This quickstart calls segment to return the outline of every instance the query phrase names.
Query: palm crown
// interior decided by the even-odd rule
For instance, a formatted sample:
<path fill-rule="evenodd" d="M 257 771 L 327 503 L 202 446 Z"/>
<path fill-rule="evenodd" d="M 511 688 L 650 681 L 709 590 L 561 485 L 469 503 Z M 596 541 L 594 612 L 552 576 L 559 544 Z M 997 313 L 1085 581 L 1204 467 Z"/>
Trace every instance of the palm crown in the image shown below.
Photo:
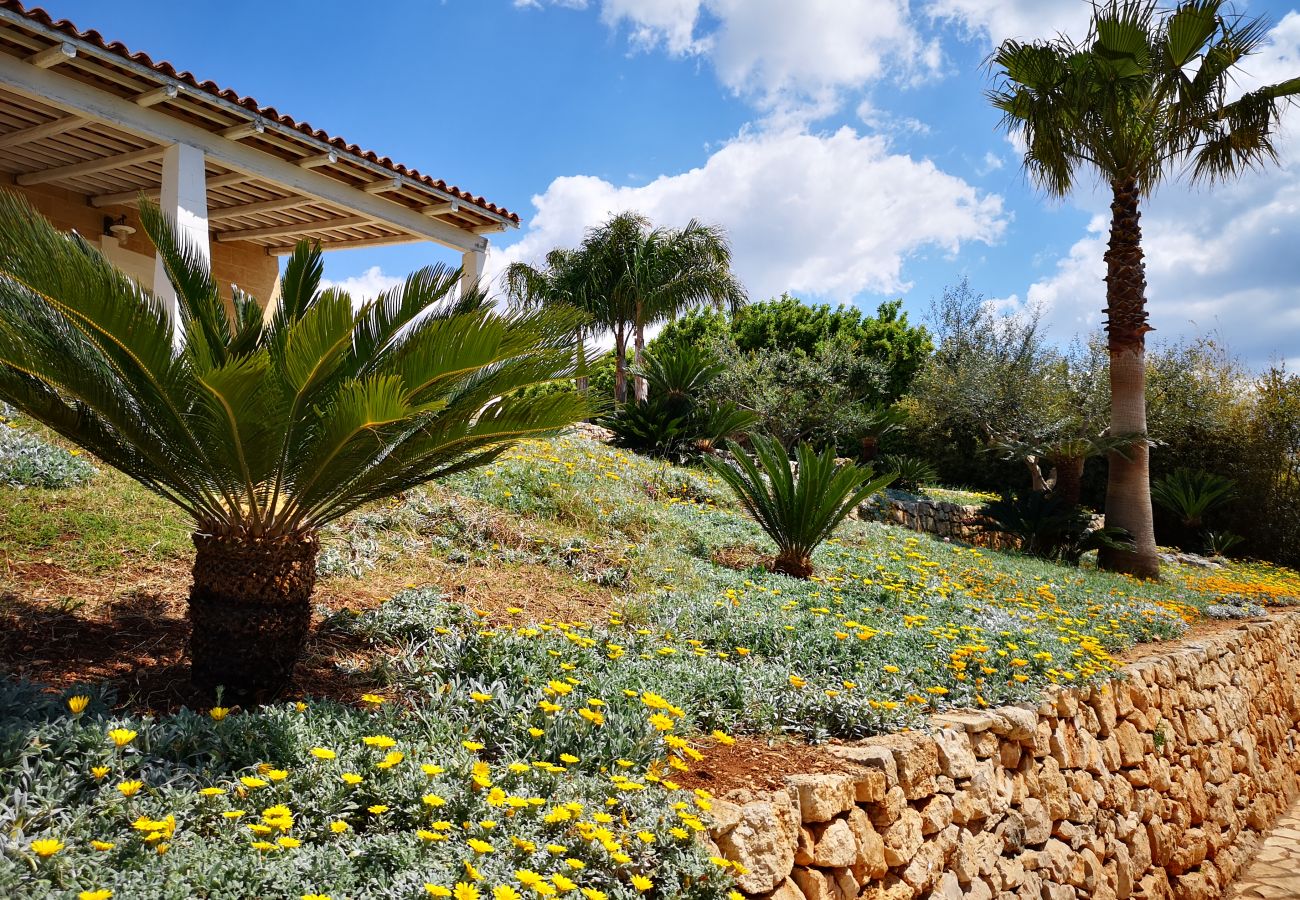
<path fill-rule="evenodd" d="M 1143 195 L 1151 191 L 1179 164 L 1190 162 L 1194 179 L 1221 180 L 1276 157 L 1273 135 L 1285 98 L 1300 92 L 1300 78 L 1265 86 L 1228 101 L 1237 65 L 1261 46 L 1267 32 L 1263 21 L 1228 15 L 1223 0 L 1189 0 L 1165 16 L 1153 0 L 1115 0 L 1097 6 L 1090 34 L 1079 44 L 1064 36 L 1049 42 L 1004 41 L 989 61 L 1002 74 L 1002 83 L 988 94 L 992 103 L 1004 113 L 1004 126 L 1024 130 L 1026 171 L 1049 192 L 1063 196 L 1074 188 L 1080 165 L 1092 165 L 1105 180 L 1132 182 Z"/>
<path fill-rule="evenodd" d="M 440 266 L 419 270 L 400 286 L 360 306 L 341 290 L 323 289 L 320 248 L 300 244 L 288 261 L 278 302 L 269 314 L 237 289 L 226 307 L 203 260 L 177 241 L 173 228 L 154 206 L 142 205 L 141 216 L 177 295 L 175 313 L 116 269 L 79 236 L 61 233 L 14 195 L 0 192 L 0 397 L 181 507 L 194 518 L 196 554 L 189 597 L 191 677 L 197 687 L 244 700 L 282 689 L 289 681 L 309 630 L 319 527 L 361 505 L 444 475 L 489 461 L 518 438 L 559 428 L 585 415 L 585 403 L 573 392 L 527 392 L 521 388 L 570 376 L 577 311 L 559 308 L 494 311 L 478 290 L 456 291 L 459 272 Z"/>
<path fill-rule="evenodd" d="M 457 272 L 438 265 L 418 271 L 394 289 L 359 307 L 344 291 L 321 288 L 321 251 L 302 243 L 287 262 L 279 302 L 267 316 L 252 298 L 236 290 L 227 309 L 204 265 L 176 237 L 156 207 L 141 206 L 142 221 L 158 248 L 178 296 L 177 339 L 167 310 L 78 237 L 59 232 L 12 194 L 0 194 L 0 396 L 181 507 L 209 534 L 258 537 L 313 529 L 370 501 L 489 459 L 513 439 L 563 426 L 583 413 L 582 402 L 572 393 L 523 398 L 516 389 L 569 374 L 575 313 L 557 309 L 494 312 L 476 290 L 456 297 Z"/>

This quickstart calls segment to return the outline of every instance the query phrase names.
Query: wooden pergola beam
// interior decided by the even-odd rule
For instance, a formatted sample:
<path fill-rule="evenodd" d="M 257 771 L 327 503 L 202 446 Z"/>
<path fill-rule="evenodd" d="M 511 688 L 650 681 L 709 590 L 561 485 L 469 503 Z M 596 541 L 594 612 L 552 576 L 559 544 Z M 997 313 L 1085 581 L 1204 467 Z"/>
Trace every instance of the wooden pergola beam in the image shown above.
<path fill-rule="evenodd" d="M 158 200 L 161 193 L 161 188 L 143 188 L 140 189 L 93 196 L 89 197 L 90 205 L 97 208 L 101 207 L 123 205 L 135 205 L 142 194 L 146 199 Z M 206 186 L 208 190 L 240 184 L 249 180 L 249 176 L 242 173 L 230 173 L 207 179 Z"/>
<path fill-rule="evenodd" d="M 81 116 L 69 115 L 58 119 L 17 130 L 0 136 L 0 148 L 6 148 L 36 141 L 74 130 L 86 124 L 90 121 Z"/>
<path fill-rule="evenodd" d="M 301 168 L 306 169 L 310 169 L 332 164 L 337 163 L 339 158 L 336 152 L 332 150 L 315 156 L 306 157 L 300 160 L 295 163 Z"/>
<path fill-rule="evenodd" d="M 26 62 L 40 69 L 47 69 L 68 61 L 77 56 L 77 48 L 70 42 L 64 41 L 26 57 Z"/>
<path fill-rule="evenodd" d="M 135 96 L 132 101 L 140 107 L 151 107 L 168 100 L 174 99 L 183 91 L 179 84 L 167 84 Z"/>
<path fill-rule="evenodd" d="M 215 235 L 217 242 L 228 242 L 279 237 L 291 237 L 321 231 L 371 224 L 375 221 L 368 216 L 351 216 L 341 218 L 289 224 L 225 232 Z"/>
<path fill-rule="evenodd" d="M 395 177 L 371 183 L 362 186 L 362 189 L 366 194 L 377 195 L 390 192 L 400 191 L 404 184 L 403 178 Z"/>
<path fill-rule="evenodd" d="M 15 183 L 21 186 L 27 186 L 83 176 L 125 167 L 159 159 L 165 151 L 164 146 L 155 146 L 115 155 L 21 174 L 16 177 Z"/>
<path fill-rule="evenodd" d="M 282 211 L 314 203 L 311 198 L 300 196 L 292 196 L 254 202 L 235 206 L 209 209 L 209 221 L 218 221 L 250 215 Z"/>
<path fill-rule="evenodd" d="M 423 215 L 430 216 L 437 216 L 446 214 L 459 212 L 460 208 L 460 201 L 451 201 L 432 204 L 423 207 L 420 211 Z"/>
<path fill-rule="evenodd" d="M 427 239 L 413 234 L 400 234 L 371 238 L 322 242 L 322 249 L 329 251 L 364 248 L 421 242 Z M 272 247 L 267 249 L 267 254 L 273 256 L 286 256 L 293 252 L 294 247 Z"/>

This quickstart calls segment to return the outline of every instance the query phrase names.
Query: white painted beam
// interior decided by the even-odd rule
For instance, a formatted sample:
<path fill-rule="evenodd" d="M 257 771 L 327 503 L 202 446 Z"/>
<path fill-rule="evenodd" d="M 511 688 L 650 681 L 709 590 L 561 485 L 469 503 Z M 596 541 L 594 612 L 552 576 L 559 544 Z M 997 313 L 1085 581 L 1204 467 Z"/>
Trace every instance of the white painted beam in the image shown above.
<path fill-rule="evenodd" d="M 332 164 L 337 163 L 339 158 L 337 153 L 331 149 L 331 151 L 299 160 L 296 164 L 301 168 L 310 169 Z"/>
<path fill-rule="evenodd" d="M 135 205 L 142 194 L 147 199 L 157 201 L 161 193 L 160 188 L 148 188 L 138 190 L 118 192 L 110 194 L 96 195 L 89 198 L 92 207 L 101 207 L 121 205 Z M 231 173 L 215 177 L 207 180 L 207 188 L 211 190 L 216 188 L 240 184 L 249 180 L 249 176 L 242 173 Z"/>
<path fill-rule="evenodd" d="M 237 141 L 256 135 L 265 133 L 265 126 L 263 122 L 256 120 L 249 122 L 236 124 L 219 132 L 221 136 L 230 140 Z"/>
<path fill-rule="evenodd" d="M 374 223 L 372 218 L 364 216 L 352 216 L 342 218 L 264 227 L 226 232 L 216 235 L 216 240 L 223 243 L 264 238 L 294 236 L 339 228 L 352 227 Z"/>
<path fill-rule="evenodd" d="M 314 199 L 300 196 L 285 197 L 210 210 L 209 215 L 209 221 L 220 221 L 244 216 L 281 211 L 314 203 Z"/>
<path fill-rule="evenodd" d="M 0 135 L 0 148 L 11 147 L 40 140 L 74 130 L 87 124 L 88 120 L 80 116 L 70 115 L 52 121 L 35 125 Z"/>
<path fill-rule="evenodd" d="M 388 223 L 419 236 L 461 251 L 487 246 L 483 238 L 389 200 L 360 191 L 322 173 L 300 168 L 291 162 L 223 138 L 207 130 L 154 109 L 146 108 L 81 83 L 28 65 L 21 61 L 0 53 L 0 80 L 7 89 L 71 112 L 102 120 L 129 132 L 161 142 L 182 142 L 201 148 L 209 159 L 225 167 L 276 183 L 286 189 L 322 200 L 332 205 Z"/>
<path fill-rule="evenodd" d="M 175 99 L 182 91 L 180 84 L 168 84 L 139 94 L 132 98 L 134 103 L 142 107 L 151 107 L 168 100 Z"/>
<path fill-rule="evenodd" d="M 337 241 L 321 241 L 321 249 L 327 252 L 338 250 L 356 249 L 422 242 L 428 240 L 421 236 L 409 234 L 389 235 L 380 237 Z M 286 256 L 293 252 L 293 247 L 274 247 L 266 249 L 269 256 Z"/>
<path fill-rule="evenodd" d="M 33 54 L 26 58 L 27 63 L 41 69 L 48 69 L 77 57 L 77 48 L 70 42 L 64 41 L 60 43 Z"/>
<path fill-rule="evenodd" d="M 184 144 L 174 144 L 165 148 L 159 206 L 164 214 L 171 218 L 180 244 L 197 250 L 210 264 L 211 256 L 207 210 L 206 170 L 203 152 L 198 148 Z M 178 342 L 181 336 L 176 293 L 168 279 L 161 255 L 155 257 L 153 293 L 165 303 L 172 318 L 175 336 Z"/>
<path fill-rule="evenodd" d="M 472 250 L 462 253 L 462 274 L 459 287 L 462 296 L 478 285 L 483 275 L 486 254 L 484 250 Z"/>
<path fill-rule="evenodd" d="M 67 165 L 21 174 L 16 177 L 15 183 L 21 186 L 25 186 L 78 177 L 130 166 L 158 159 L 163 156 L 165 147 L 157 146 Z"/>
<path fill-rule="evenodd" d="M 392 178 L 370 183 L 362 186 L 362 190 L 367 194 L 376 195 L 389 192 L 400 191 L 404 184 L 403 178 L 398 177 Z"/>

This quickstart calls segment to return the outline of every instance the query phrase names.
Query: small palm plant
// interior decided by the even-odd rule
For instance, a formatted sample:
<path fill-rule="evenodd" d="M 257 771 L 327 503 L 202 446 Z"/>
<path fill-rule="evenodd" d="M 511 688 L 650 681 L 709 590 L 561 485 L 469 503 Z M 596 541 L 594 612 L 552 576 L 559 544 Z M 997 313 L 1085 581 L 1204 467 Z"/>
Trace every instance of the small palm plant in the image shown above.
<path fill-rule="evenodd" d="M 712 353 L 689 346 L 667 353 L 646 353 L 641 365 L 633 367 L 633 373 L 644 380 L 649 388 L 647 398 L 622 405 L 603 422 L 614 434 L 615 445 L 662 458 L 670 458 L 681 462 L 703 453 L 712 453 L 720 441 L 754 426 L 759 417 L 727 401 L 712 401 L 704 396 L 725 367 Z"/>
<path fill-rule="evenodd" d="M 837 461 L 832 447 L 818 453 L 806 442 L 796 448 L 797 472 L 781 443 L 770 437 L 750 433 L 747 437 L 757 459 L 757 464 L 734 441 L 727 444 L 737 463 L 733 466 L 711 457 L 703 461 L 731 487 L 741 504 L 779 548 L 771 569 L 776 572 L 804 579 L 813 575 L 812 552 L 830 535 L 838 524 L 867 497 L 883 489 L 895 478 L 893 473 L 878 478 L 870 468 Z"/>
<path fill-rule="evenodd" d="M 141 217 L 178 296 L 174 315 L 78 236 L 60 232 L 16 196 L 0 191 L 0 397 L 170 501 L 193 517 L 196 554 L 189 597 L 191 678 L 197 688 L 246 698 L 280 690 L 290 679 L 308 632 L 320 527 L 359 507 L 436 478 L 487 463 L 520 437 L 552 431 L 583 417 L 587 407 L 573 391 L 528 397 L 519 389 L 571 376 L 578 313 L 555 310 L 495 311 L 479 291 L 456 292 L 459 272 L 440 266 L 423 269 L 374 301 L 359 305 L 339 290 L 322 290 L 320 248 L 300 244 L 288 261 L 277 306 L 269 313 L 237 289 L 226 307 L 202 258 L 181 243 L 158 208 L 142 203 Z"/>
<path fill-rule="evenodd" d="M 1194 531 L 1201 528 L 1208 513 L 1231 501 L 1235 495 L 1235 482 L 1231 479 L 1209 472 L 1180 467 L 1152 484 L 1152 497 L 1159 504 L 1177 516 L 1184 528 Z"/>

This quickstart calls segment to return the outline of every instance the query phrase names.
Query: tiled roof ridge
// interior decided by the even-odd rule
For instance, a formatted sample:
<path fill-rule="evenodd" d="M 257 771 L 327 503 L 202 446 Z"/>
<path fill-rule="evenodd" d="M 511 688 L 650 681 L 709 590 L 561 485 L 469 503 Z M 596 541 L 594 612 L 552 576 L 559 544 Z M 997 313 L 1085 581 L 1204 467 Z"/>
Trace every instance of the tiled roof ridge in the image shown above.
<path fill-rule="evenodd" d="M 79 30 L 75 24 L 66 19 L 56 20 L 41 7 L 26 8 L 19 0 L 0 0 L 0 8 L 15 12 L 21 16 L 67 36 L 90 43 L 103 50 L 181 82 L 202 92 L 217 97 L 351 154 L 358 156 L 398 174 L 449 194 L 518 223 L 519 215 L 459 188 L 375 153 L 282 113 L 273 107 L 259 105 L 256 100 L 207 80 L 201 82 L 189 71 L 178 71 L 168 60 L 154 61 L 147 53 L 131 50 L 119 41 L 107 42 L 97 30 Z"/>

